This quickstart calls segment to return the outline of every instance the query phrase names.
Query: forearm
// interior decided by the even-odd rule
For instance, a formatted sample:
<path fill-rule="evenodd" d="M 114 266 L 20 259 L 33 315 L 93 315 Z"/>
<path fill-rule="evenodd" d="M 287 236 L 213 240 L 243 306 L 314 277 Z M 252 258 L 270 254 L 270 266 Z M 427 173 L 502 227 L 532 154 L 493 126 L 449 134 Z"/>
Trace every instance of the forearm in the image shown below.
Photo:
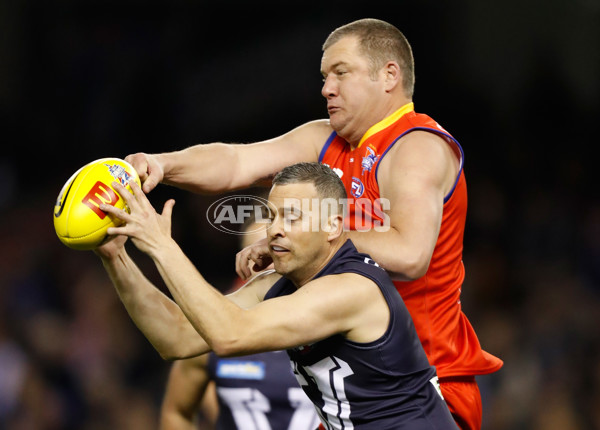
<path fill-rule="evenodd" d="M 238 337 L 237 326 L 243 326 L 241 319 L 244 310 L 224 296 L 206 281 L 172 238 L 168 244 L 164 244 L 158 249 L 150 254 L 156 265 L 172 296 L 191 324 L 207 343 L 213 351 L 220 355 L 227 354 L 225 347 Z"/>
<path fill-rule="evenodd" d="M 239 158 L 235 144 L 212 143 L 192 146 L 183 150 L 155 155 L 164 172 L 163 183 L 198 193 L 208 194 L 222 192 L 251 185 L 238 177 L 241 173 L 239 169 Z"/>
<path fill-rule="evenodd" d="M 159 430 L 196 430 L 195 415 L 183 414 L 182 412 L 175 410 L 165 410 L 161 411 Z"/>
<path fill-rule="evenodd" d="M 249 144 L 235 144 L 213 143 L 196 145 L 179 151 L 155 155 L 164 175 L 161 182 L 199 193 L 217 193 L 249 187 L 255 185 L 268 183 L 273 176 L 284 167 L 302 161 L 317 161 L 321 148 L 332 131 L 328 121 L 319 120 L 304 124 L 279 137 Z"/>
<path fill-rule="evenodd" d="M 411 246 L 409 241 L 401 236 L 399 232 L 392 227 L 387 232 L 379 232 L 374 230 L 364 231 L 349 231 L 348 233 L 350 238 L 358 250 L 363 253 L 369 254 L 373 260 L 387 271 L 393 279 L 398 280 L 407 281 L 416 279 L 424 275 L 427 270 L 431 256 L 431 252 L 423 247 L 415 246 Z"/>
<path fill-rule="evenodd" d="M 118 254 L 112 257 L 102 257 L 102 262 L 122 302 L 133 321 L 163 358 L 167 359 L 180 358 L 197 355 L 210 350 L 208 346 L 188 322 L 180 308 L 145 277 L 123 248 Z"/>
<path fill-rule="evenodd" d="M 269 184 L 272 176 L 290 162 L 276 158 L 268 148 L 274 146 L 269 142 L 251 144 L 234 144 L 216 143 L 195 145 L 184 150 L 156 155 L 157 160 L 162 167 L 164 172 L 163 183 L 201 194 L 214 194 L 261 185 Z"/>
<path fill-rule="evenodd" d="M 172 365 L 161 407 L 160 416 L 160 430 L 192 430 L 197 428 L 196 418 L 199 414 L 200 404 L 205 394 L 210 378 L 207 368 L 208 362 L 208 357 L 205 355 L 189 359 L 175 361 Z"/>

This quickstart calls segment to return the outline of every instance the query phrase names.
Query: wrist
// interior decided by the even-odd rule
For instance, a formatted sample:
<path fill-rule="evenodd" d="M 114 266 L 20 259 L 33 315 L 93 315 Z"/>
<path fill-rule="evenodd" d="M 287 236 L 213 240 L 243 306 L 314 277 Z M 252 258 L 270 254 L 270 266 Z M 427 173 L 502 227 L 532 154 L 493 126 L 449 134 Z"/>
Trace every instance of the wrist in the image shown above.
<path fill-rule="evenodd" d="M 111 263 L 115 261 L 120 260 L 127 255 L 126 251 L 124 246 L 115 247 L 108 243 L 117 238 L 113 238 L 99 247 L 94 249 L 93 252 L 103 261 L 107 263 Z"/>
<path fill-rule="evenodd" d="M 170 172 L 172 168 L 172 164 L 169 153 L 163 153 L 159 154 L 153 154 L 152 156 L 154 159 L 156 165 L 155 167 L 159 169 L 161 173 L 161 182 L 166 183 L 168 182 L 170 176 Z"/>
<path fill-rule="evenodd" d="M 165 261 L 170 257 L 182 252 L 179 246 L 173 238 L 169 236 L 160 241 L 155 244 L 146 252 L 155 262 Z"/>

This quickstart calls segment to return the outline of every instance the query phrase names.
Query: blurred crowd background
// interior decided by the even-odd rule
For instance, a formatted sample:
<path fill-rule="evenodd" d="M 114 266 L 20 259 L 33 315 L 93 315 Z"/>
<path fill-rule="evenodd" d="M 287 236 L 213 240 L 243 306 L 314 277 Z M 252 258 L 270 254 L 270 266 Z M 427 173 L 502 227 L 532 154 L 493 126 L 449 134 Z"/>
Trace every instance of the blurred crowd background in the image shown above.
<path fill-rule="evenodd" d="M 321 92 L 320 47 L 331 29 L 355 19 L 374 16 L 398 25 L 412 44 L 416 63 L 415 110 L 431 115 L 460 141 L 466 153 L 469 208 L 464 257 L 467 273 L 461 301 L 485 349 L 506 361 L 501 372 L 479 378 L 484 401 L 484 429 L 600 429 L 600 205 L 597 174 L 597 125 L 600 118 L 600 2 L 596 0 L 421 1 L 369 2 L 231 2 L 214 4 L 200 1 L 138 2 L 1 0 L 0 5 L 0 141 L 0 429 L 99 429 L 154 429 L 170 363 L 162 361 L 127 316 L 94 253 L 69 250 L 56 239 L 52 223 L 53 204 L 65 180 L 84 163 L 106 156 L 122 157 L 134 152 L 163 152 L 211 141 L 248 142 L 276 136 L 306 121 L 327 116 Z M 173 234 L 208 280 L 224 290 L 233 280 L 237 237 L 210 228 L 204 212 L 217 196 L 198 196 L 162 185 L 150 195 L 158 209 L 169 196 L 176 199 Z M 149 260 L 139 257 L 151 280 L 160 281 Z"/>

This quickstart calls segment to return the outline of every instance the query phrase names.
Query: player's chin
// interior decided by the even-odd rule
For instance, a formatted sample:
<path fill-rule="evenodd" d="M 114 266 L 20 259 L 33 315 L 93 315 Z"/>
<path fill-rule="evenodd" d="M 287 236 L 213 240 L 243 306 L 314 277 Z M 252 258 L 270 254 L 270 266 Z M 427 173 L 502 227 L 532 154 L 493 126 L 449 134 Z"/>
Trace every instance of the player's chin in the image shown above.
<path fill-rule="evenodd" d="M 340 126 L 341 120 L 341 116 L 339 111 L 330 111 L 329 114 L 329 120 L 331 127 L 335 129 Z"/>
<path fill-rule="evenodd" d="M 281 275 L 284 276 L 289 273 L 289 265 L 284 262 L 281 258 L 273 257 L 273 266 L 276 272 Z"/>
<path fill-rule="evenodd" d="M 330 125 L 332 129 L 338 133 L 342 132 L 346 126 L 347 126 L 348 122 L 346 118 L 341 115 L 343 114 L 339 111 L 334 112 L 336 113 L 330 113 L 329 120 Z"/>

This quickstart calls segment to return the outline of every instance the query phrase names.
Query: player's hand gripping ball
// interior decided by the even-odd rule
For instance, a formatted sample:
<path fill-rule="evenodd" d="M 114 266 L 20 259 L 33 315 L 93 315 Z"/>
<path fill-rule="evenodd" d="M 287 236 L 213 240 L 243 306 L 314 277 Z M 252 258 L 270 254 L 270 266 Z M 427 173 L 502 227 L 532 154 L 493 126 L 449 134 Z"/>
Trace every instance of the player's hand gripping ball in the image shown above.
<path fill-rule="evenodd" d="M 127 162 L 118 158 L 103 158 L 92 162 L 82 167 L 70 177 L 63 187 L 56 201 L 54 211 L 54 227 L 59 239 L 68 247 L 78 250 L 92 250 L 111 238 L 107 236 L 107 228 L 120 225 L 122 221 L 100 210 L 99 205 L 103 203 L 129 211 L 123 199 L 111 186 L 111 182 L 119 182 L 131 193 L 130 181 L 134 181 L 141 186 L 139 176 L 133 167 Z"/>

